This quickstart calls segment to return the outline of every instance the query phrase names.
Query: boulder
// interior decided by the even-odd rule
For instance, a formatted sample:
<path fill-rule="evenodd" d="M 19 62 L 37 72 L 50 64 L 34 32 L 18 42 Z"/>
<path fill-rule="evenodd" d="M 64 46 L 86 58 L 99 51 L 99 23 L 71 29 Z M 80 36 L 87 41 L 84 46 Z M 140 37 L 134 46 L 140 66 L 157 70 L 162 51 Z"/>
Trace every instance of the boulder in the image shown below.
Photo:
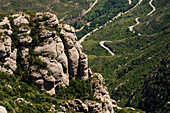
<path fill-rule="evenodd" d="M 29 54 L 29 50 L 30 49 L 26 48 L 21 51 L 22 53 L 22 58 L 24 58 L 25 60 L 26 56 L 30 55 Z"/>
<path fill-rule="evenodd" d="M 20 35 L 19 38 L 20 36 L 20 40 L 19 40 L 22 45 L 27 45 L 31 43 L 32 42 L 32 38 L 28 35 L 26 36 Z"/>
<path fill-rule="evenodd" d="M 43 17 L 43 13 L 38 13 L 40 12 L 36 13 L 36 19 L 39 19 L 37 18 L 42 19 Z"/>
<path fill-rule="evenodd" d="M 40 32 L 40 38 L 44 38 L 44 39 L 52 37 L 55 37 L 56 33 L 56 31 L 51 31 L 44 29 Z"/>
<path fill-rule="evenodd" d="M 1 106 L 0 107 L 0 113 L 7 113 L 7 111 L 5 107 Z"/>
<path fill-rule="evenodd" d="M 36 72 L 32 72 L 31 75 L 33 78 L 38 79 L 43 77 L 40 73 Z"/>
<path fill-rule="evenodd" d="M 29 24 L 28 20 L 25 18 L 26 17 L 21 15 L 19 16 L 15 19 L 14 20 L 14 24 L 18 26 L 21 24 Z"/>
<path fill-rule="evenodd" d="M 3 67 L 0 66 L 0 72 L 4 72 L 9 74 L 13 74 L 13 71 L 11 69 L 7 69 Z"/>
<path fill-rule="evenodd" d="M 39 89 L 44 90 L 44 85 L 43 87 L 44 81 L 43 79 L 39 79 L 35 81 L 35 83 Z"/>
<path fill-rule="evenodd" d="M 102 112 L 102 103 L 99 103 L 95 101 L 92 101 L 86 100 L 85 103 L 88 107 L 89 108 L 89 112 L 92 113 L 104 113 L 106 112 Z"/>
<path fill-rule="evenodd" d="M 104 80 L 101 74 L 96 73 L 92 75 L 91 78 L 92 78 L 91 80 L 92 88 L 93 88 L 95 92 L 94 93 L 94 97 L 102 101 L 103 106 L 104 105 L 102 109 L 104 110 L 105 108 L 105 112 L 112 113 L 114 113 L 113 108 L 113 107 L 117 105 L 115 100 L 114 102 L 110 97 L 108 92 L 107 87 L 104 86 Z"/>
<path fill-rule="evenodd" d="M 31 33 L 31 29 L 27 26 L 23 26 L 19 28 L 19 33 L 25 33 L 30 34 Z"/>
<path fill-rule="evenodd" d="M 67 31 L 72 32 L 73 32 L 74 34 L 75 30 L 72 26 L 65 24 L 63 25 L 63 29 Z"/>
<path fill-rule="evenodd" d="M 56 27 L 57 26 L 59 22 L 55 14 L 54 16 L 53 16 L 48 20 L 47 21 L 49 26 L 52 27 Z"/>
<path fill-rule="evenodd" d="M 29 102 L 24 100 L 23 98 L 18 98 L 13 102 L 22 103 L 23 102 L 27 104 L 31 105 L 33 104 Z"/>
<path fill-rule="evenodd" d="M 8 63 L 9 65 L 12 70 L 16 70 L 17 69 L 16 60 L 14 60 L 10 58 L 5 58 L 5 61 L 7 62 L 3 63 L 7 65 Z"/>
<path fill-rule="evenodd" d="M 78 99 L 73 99 L 75 100 L 70 100 L 66 102 L 61 102 L 60 104 L 64 106 L 70 110 L 73 111 L 78 112 L 82 112 L 86 113 L 89 112 L 88 107 L 87 105 L 82 102 L 82 101 Z"/>
<path fill-rule="evenodd" d="M 17 50 L 16 47 L 13 51 L 12 53 L 11 51 L 10 58 L 16 61 L 17 57 Z"/>
<path fill-rule="evenodd" d="M 45 16 L 49 17 L 49 20 L 47 20 L 48 25 L 51 27 L 56 27 L 59 23 L 59 22 L 56 15 L 49 12 L 45 12 L 44 15 Z"/>
<path fill-rule="evenodd" d="M 5 35 L 2 35 L 0 38 L 0 57 L 7 57 L 5 56 L 10 55 L 11 51 L 11 42 L 12 42 L 10 37 Z"/>

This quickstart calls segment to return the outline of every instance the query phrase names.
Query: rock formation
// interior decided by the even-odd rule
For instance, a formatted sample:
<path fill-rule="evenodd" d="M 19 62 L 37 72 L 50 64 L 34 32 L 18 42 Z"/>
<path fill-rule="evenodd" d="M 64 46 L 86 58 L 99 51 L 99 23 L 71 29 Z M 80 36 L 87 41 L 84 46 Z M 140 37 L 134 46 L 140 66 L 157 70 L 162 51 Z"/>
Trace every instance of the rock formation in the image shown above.
<path fill-rule="evenodd" d="M 86 54 L 82 52 L 82 47 L 77 41 L 77 37 L 75 33 L 75 29 L 72 26 L 64 24 L 59 24 L 59 22 L 56 15 L 48 12 L 44 13 L 36 13 L 33 18 L 34 23 L 30 23 L 31 19 L 29 15 L 22 13 L 8 16 L 13 18 L 13 27 L 19 28 L 17 30 L 13 30 L 10 26 L 10 30 L 17 35 L 15 39 L 13 35 L 3 32 L 0 37 L 0 63 L 2 64 L 0 67 L 0 71 L 6 72 L 13 75 L 13 71 L 17 69 L 17 63 L 19 62 L 21 67 L 24 69 L 28 68 L 30 69 L 25 72 L 29 71 L 29 75 L 32 79 L 32 83 L 36 85 L 39 89 L 43 90 L 52 95 L 55 94 L 55 86 L 60 85 L 67 88 L 69 86 L 69 82 L 70 78 L 75 79 L 80 78 L 78 79 L 85 80 L 91 78 L 91 86 L 94 90 L 94 97 L 101 102 L 95 101 L 87 100 L 83 102 L 78 99 L 70 100 L 67 102 L 59 103 L 67 108 L 72 111 L 81 112 L 104 113 L 113 113 L 113 105 L 116 105 L 116 102 L 110 98 L 107 88 L 104 84 L 104 80 L 102 75 L 92 73 L 88 66 L 88 59 Z M 54 106 L 50 110 L 55 111 Z M 9 24 L 11 26 L 9 22 L 5 24 Z M 7 20 L 7 17 L 4 18 Z"/>
<path fill-rule="evenodd" d="M 106 86 L 104 86 L 104 80 L 101 74 L 95 73 L 93 75 L 92 73 L 91 80 L 91 86 L 94 90 L 95 91 L 94 96 L 95 98 L 99 100 L 100 101 L 97 101 L 85 100 L 84 104 L 81 100 L 78 99 L 70 100 L 66 102 L 61 102 L 60 104 L 64 106 L 70 110 L 73 111 L 79 112 L 83 112 L 88 113 L 86 112 L 95 113 L 114 113 L 113 108 L 113 107 L 117 107 L 117 105 L 116 101 L 111 99 L 110 97 Z"/>

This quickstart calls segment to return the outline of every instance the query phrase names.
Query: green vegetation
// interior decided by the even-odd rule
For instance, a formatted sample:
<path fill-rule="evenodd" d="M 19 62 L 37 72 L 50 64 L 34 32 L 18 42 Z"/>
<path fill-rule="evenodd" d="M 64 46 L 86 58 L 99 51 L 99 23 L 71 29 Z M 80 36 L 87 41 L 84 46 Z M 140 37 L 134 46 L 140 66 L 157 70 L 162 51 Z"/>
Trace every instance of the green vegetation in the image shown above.
<path fill-rule="evenodd" d="M 137 112 L 141 113 L 145 113 L 145 112 L 138 109 L 136 109 L 128 107 L 126 108 L 127 107 L 120 109 L 114 108 L 114 111 L 117 113 L 137 113 Z"/>
<path fill-rule="evenodd" d="M 97 4 L 96 8 L 95 8 L 82 18 L 87 22 L 91 22 L 89 26 L 84 27 L 84 29 L 78 32 L 77 33 L 78 39 L 79 39 L 86 34 L 96 28 L 100 26 L 105 24 L 106 22 L 110 20 L 114 17 L 121 12 L 124 12 L 133 7 L 138 1 L 138 0 L 133 1 L 131 5 L 128 4 L 128 0 L 104 0 L 103 2 L 102 0 L 100 4 L 99 2 L 99 7 Z"/>
<path fill-rule="evenodd" d="M 22 53 L 23 47 L 20 43 L 18 34 L 19 32 L 19 27 L 23 26 L 22 25 L 18 26 L 15 26 L 13 22 L 14 18 L 10 17 L 9 19 L 11 24 L 13 34 L 9 36 L 11 37 L 12 41 L 12 52 L 16 47 L 17 49 L 17 69 L 15 70 L 13 75 L 9 75 L 5 73 L 1 72 L 0 73 L 0 105 L 5 107 L 9 113 L 20 113 L 24 112 L 29 113 L 44 113 L 51 112 L 49 111 L 52 105 L 56 105 L 55 106 L 58 111 L 59 112 L 63 110 L 59 107 L 59 102 L 74 99 L 82 99 L 80 100 L 84 101 L 87 99 L 92 100 L 96 100 L 93 95 L 94 95 L 94 91 L 91 86 L 91 80 L 89 79 L 85 81 L 86 80 L 81 80 L 77 79 L 75 80 L 71 79 L 69 83 L 70 85 L 66 88 L 61 86 L 57 86 L 56 89 L 56 94 L 52 95 L 50 95 L 40 90 L 36 87 L 33 85 L 31 75 L 30 77 L 31 70 L 31 66 L 35 66 L 39 69 L 47 69 L 47 64 L 41 61 L 39 57 L 40 53 L 37 53 L 33 51 L 35 47 L 40 45 L 47 39 L 40 38 L 40 34 L 41 30 L 39 27 L 40 26 L 40 22 L 45 21 L 49 18 L 48 17 L 44 17 L 41 19 L 33 19 L 35 15 L 34 16 L 34 12 L 30 12 L 28 13 L 32 14 L 30 19 L 29 20 L 30 24 L 29 25 L 25 25 L 22 27 L 27 28 L 29 27 L 31 30 L 30 36 L 31 36 L 33 40 L 31 44 L 25 45 L 29 50 L 29 55 L 27 60 L 26 62 L 22 56 Z M 61 29 L 55 28 L 51 28 L 47 26 L 45 26 L 48 30 L 52 31 L 56 31 L 58 36 Z M 31 103 L 27 103 L 23 102 L 19 103 L 15 101 L 18 98 L 22 98 L 26 101 Z M 0 65 L 5 67 L 6 69 L 10 69 L 10 65 L 4 65 L 0 60 Z M 6 28 L 10 26 L 4 25 L 3 27 Z M 48 74 L 50 77 L 51 73 L 49 70 Z M 46 56 L 48 55 L 45 54 L 41 54 L 41 55 Z M 23 34 L 23 36 L 28 36 L 25 34 Z M 53 56 L 47 56 L 50 57 L 53 58 Z"/>
<path fill-rule="evenodd" d="M 4 18 L 4 17 L 8 15 L 9 14 L 4 13 L 0 13 L 0 20 L 1 22 Z"/>
<path fill-rule="evenodd" d="M 0 72 L 0 97 L 0 105 L 5 107 L 9 113 L 20 113 L 24 112 L 29 113 L 37 113 L 48 112 L 52 105 L 56 105 L 55 106 L 58 111 L 62 111 L 62 109 L 60 108 L 58 103 L 62 101 L 67 101 L 68 99 L 72 99 L 79 98 L 82 100 L 89 99 L 95 100 L 93 98 L 93 94 L 95 92 L 91 89 L 90 80 L 85 81 L 81 80 L 71 80 L 70 82 L 70 86 L 67 88 L 65 88 L 61 86 L 56 87 L 57 91 L 55 95 L 51 96 L 43 91 L 40 90 L 36 87 L 32 85 L 29 85 L 22 80 L 19 75 L 9 75 L 5 73 Z M 24 102 L 19 103 L 15 101 L 18 98 L 22 98 L 26 101 L 31 103 L 29 104 L 28 104 Z M 80 91 L 79 92 L 79 93 L 76 92 Z M 11 89 L 10 87 L 11 85 Z"/>
<path fill-rule="evenodd" d="M 84 52 L 88 54 L 89 60 L 89 64 L 93 72 L 98 72 L 103 75 L 107 86 L 112 98 L 118 101 L 118 105 L 125 108 L 121 109 L 122 110 L 114 109 L 118 113 L 123 113 L 143 112 L 138 109 L 134 111 L 126 108 L 126 106 L 130 106 L 141 109 L 147 112 L 154 112 L 165 113 L 169 111 L 167 104 L 170 98 L 169 95 L 169 88 L 168 84 L 170 78 L 169 63 L 170 57 L 169 50 L 170 46 L 169 43 L 170 37 L 169 4 L 169 0 L 154 0 L 153 3 L 157 10 L 150 16 L 146 16 L 152 9 L 148 3 L 151 0 L 144 0 L 139 6 L 129 13 L 124 15 L 112 23 L 104 27 L 100 30 L 88 37 L 83 43 Z M 60 112 L 61 110 L 58 103 L 65 100 L 79 98 L 84 101 L 85 99 L 95 100 L 93 96 L 94 92 L 91 87 L 90 80 L 83 81 L 78 79 L 74 80 L 70 79 L 70 85 L 66 88 L 59 86 L 56 87 L 56 95 L 51 96 L 31 85 L 30 70 L 30 66 L 36 66 L 39 68 L 46 68 L 46 64 L 39 59 L 39 54 L 33 51 L 36 45 L 40 45 L 46 39 L 39 38 L 40 31 L 39 27 L 41 22 L 48 19 L 47 17 L 43 17 L 43 19 L 32 20 L 35 15 L 35 11 L 28 11 L 26 10 L 47 11 L 52 11 L 57 12 L 59 19 L 66 16 L 65 20 L 76 18 L 81 11 L 88 8 L 90 0 L 86 1 L 74 0 L 70 1 L 64 0 L 59 3 L 57 1 L 41 1 L 35 0 L 34 2 L 26 1 L 18 2 L 18 0 L 12 1 L 7 0 L 5 1 L 1 1 L 0 12 L 17 12 L 26 9 L 24 12 L 31 15 L 31 19 L 29 19 L 29 26 L 31 29 L 31 35 L 33 42 L 28 46 L 30 55 L 28 58 L 29 65 L 27 68 L 21 53 L 22 48 L 19 42 L 18 32 L 19 28 L 13 24 L 13 18 L 10 18 L 10 22 L 14 33 L 10 36 L 13 42 L 12 45 L 12 51 L 15 47 L 18 49 L 17 56 L 17 69 L 14 73 L 14 75 L 10 75 L 0 72 L 0 105 L 1 105 L 7 108 L 8 112 L 15 112 L 19 113 L 28 111 L 33 113 L 40 112 L 48 112 L 53 103 Z M 128 0 L 99 0 L 98 4 L 86 15 L 85 15 L 81 21 L 77 21 L 73 23 L 74 27 L 78 29 L 87 22 L 91 22 L 90 26 L 86 25 L 83 30 L 77 33 L 79 37 L 80 37 L 97 27 L 103 24 L 107 21 L 112 18 L 120 12 L 123 12 L 129 9 L 136 4 L 139 0 L 133 0 L 132 5 L 128 5 Z M 100 47 L 99 42 L 104 40 L 108 40 L 113 42 L 105 44 L 115 53 L 115 56 L 111 56 L 106 50 Z M 135 33 L 130 32 L 128 27 L 135 24 L 135 17 L 139 17 L 140 24 L 133 29 L 138 32 Z M 18 98 L 23 98 L 31 104 L 13 102 Z M 46 27 L 50 30 L 55 30 L 59 36 L 60 29 Z M 7 15 L 5 14 L 0 14 L 0 21 Z M 8 29 L 9 25 L 5 25 L 2 27 Z M 75 3 L 79 3 L 77 7 L 75 7 Z M 9 65 L 5 65 L 6 68 L 9 68 Z M 141 32 L 141 36 L 136 35 Z M 47 75 L 51 75 L 50 71 Z M 50 6 L 48 9 L 46 5 Z M 1 61 L 0 65 L 3 65 Z M 12 89 L 8 86 L 12 86 Z M 62 35 L 60 35 L 63 39 Z"/>
<path fill-rule="evenodd" d="M 146 16 L 152 9 L 149 4 L 148 4 L 150 0 L 144 0 L 139 6 L 129 13 L 124 15 L 117 20 L 104 27 L 100 30 L 94 33 L 90 36 L 82 43 L 85 53 L 88 54 L 89 60 L 89 65 L 93 72 L 97 72 L 101 73 L 104 77 L 110 93 L 112 98 L 116 100 L 121 100 L 118 103 L 119 106 L 130 106 L 141 109 L 148 112 L 158 112 L 160 113 L 164 112 L 168 112 L 167 102 L 170 98 L 168 94 L 169 92 L 168 83 L 170 71 L 169 70 L 169 60 L 170 56 L 169 51 L 170 29 L 170 23 L 168 19 L 170 10 L 169 7 L 168 0 L 154 0 L 152 4 L 156 7 L 156 11 L 150 16 Z M 113 41 L 110 43 L 106 43 L 107 46 L 112 49 L 116 56 L 108 56 L 105 49 L 100 49 L 99 42 L 104 40 Z M 135 24 L 135 17 L 139 17 L 140 24 L 133 29 L 138 32 L 136 33 L 130 32 L 128 27 Z M 139 31 L 142 35 L 140 36 L 136 35 Z M 117 112 L 129 112 L 123 110 Z"/>
<path fill-rule="evenodd" d="M 74 0 L 70 1 L 66 0 L 58 1 L 60 0 L 41 0 L 31 0 L 33 1 L 27 0 L 22 1 L 20 0 L 3 0 L 2 2 L 1 0 L 0 12 L 3 13 L 14 13 L 16 12 L 29 10 L 30 11 L 47 12 L 47 11 L 51 12 L 56 13 L 59 18 L 60 19 L 64 17 L 65 17 L 65 20 L 72 19 L 78 17 L 80 13 L 81 13 L 83 9 L 88 9 L 89 6 L 91 1 L 83 0 Z"/>

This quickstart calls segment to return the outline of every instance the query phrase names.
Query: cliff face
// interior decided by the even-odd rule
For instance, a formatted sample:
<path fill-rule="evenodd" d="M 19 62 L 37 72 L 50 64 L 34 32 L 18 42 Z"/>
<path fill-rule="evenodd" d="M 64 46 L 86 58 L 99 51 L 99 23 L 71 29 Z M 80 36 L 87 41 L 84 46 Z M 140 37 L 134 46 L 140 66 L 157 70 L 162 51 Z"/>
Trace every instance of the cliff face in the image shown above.
<path fill-rule="evenodd" d="M 74 28 L 69 25 L 64 24 L 60 24 L 58 20 L 56 15 L 48 12 L 44 13 L 38 13 L 30 15 L 22 13 L 6 16 L 0 24 L 0 29 L 1 33 L 0 40 L 0 60 L 1 64 L 0 69 L 1 72 L 5 72 L 9 74 L 15 74 L 21 70 L 25 73 L 31 78 L 31 82 L 41 89 L 52 95 L 56 94 L 55 87 L 59 85 L 65 87 L 69 87 L 69 79 L 79 79 L 84 80 L 91 79 L 91 86 L 94 91 L 94 97 L 102 101 L 100 103 L 95 101 L 86 100 L 84 103 L 80 100 L 71 100 L 67 102 L 61 102 L 60 104 L 66 107 L 70 110 L 81 112 L 104 112 L 113 113 L 113 107 L 116 106 L 116 102 L 110 98 L 107 88 L 103 85 L 104 81 L 102 75 L 92 73 L 88 66 L 88 62 L 87 55 L 82 52 L 82 46 L 76 41 L 77 39 Z"/>

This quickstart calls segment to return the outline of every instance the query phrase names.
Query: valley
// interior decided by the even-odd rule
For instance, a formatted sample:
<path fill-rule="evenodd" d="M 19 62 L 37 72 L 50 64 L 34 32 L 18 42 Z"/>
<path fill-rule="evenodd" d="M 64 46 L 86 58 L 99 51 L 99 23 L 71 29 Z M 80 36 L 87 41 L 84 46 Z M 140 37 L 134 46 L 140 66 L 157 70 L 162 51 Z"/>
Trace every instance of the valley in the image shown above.
<path fill-rule="evenodd" d="M 165 113 L 167 109 L 165 106 L 168 101 L 168 96 L 166 95 L 163 96 L 164 99 L 157 99 L 160 97 L 156 97 L 156 94 L 165 93 L 169 90 L 167 87 L 167 82 L 163 82 L 170 78 L 168 78 L 169 69 L 170 68 L 166 66 L 168 62 L 169 54 L 169 42 L 170 38 L 169 33 L 169 20 L 167 20 L 169 17 L 169 5 L 167 0 L 162 1 L 158 0 L 143 0 L 138 6 L 121 16 L 116 20 L 112 22 L 92 33 L 82 42 L 84 48 L 84 52 L 88 55 L 90 67 L 96 72 L 98 71 L 103 74 L 110 92 L 112 98 L 118 101 L 119 99 L 118 105 L 123 106 L 132 106 L 135 108 L 140 108 L 144 110 L 152 112 L 153 109 L 157 110 L 159 109 L 164 110 Z M 113 57 L 107 50 L 103 48 L 101 50 L 100 42 L 104 40 L 109 42 L 105 42 L 106 47 L 110 48 L 110 50 L 114 53 Z M 162 70 L 158 75 L 154 75 L 155 70 L 157 70 L 157 65 L 162 65 L 165 70 Z M 152 76 L 156 76 L 159 78 L 160 76 L 165 77 L 159 81 L 159 84 L 156 84 L 155 80 L 157 79 Z M 155 96 L 156 100 L 152 98 L 151 93 L 148 92 L 148 88 L 155 93 L 154 98 Z M 155 108 L 156 104 L 160 106 L 157 109 Z M 159 62 L 164 62 L 166 65 L 163 65 Z M 164 84 L 164 88 L 160 86 Z M 161 101 L 161 105 L 159 104 Z M 150 106 L 150 108 L 146 107 Z M 145 83 L 148 82 L 149 84 Z"/>
<path fill-rule="evenodd" d="M 19 0 L 0 0 L 1 5 L 0 8 L 0 73 L 0 110 L 6 110 L 10 113 L 18 113 L 27 112 L 31 113 L 60 112 L 65 112 L 74 113 L 74 112 L 95 113 L 169 113 L 170 89 L 169 85 L 170 75 L 170 18 L 170 0 L 77 0 L 70 1 L 66 0 L 41 0 L 27 0 L 23 1 Z"/>

